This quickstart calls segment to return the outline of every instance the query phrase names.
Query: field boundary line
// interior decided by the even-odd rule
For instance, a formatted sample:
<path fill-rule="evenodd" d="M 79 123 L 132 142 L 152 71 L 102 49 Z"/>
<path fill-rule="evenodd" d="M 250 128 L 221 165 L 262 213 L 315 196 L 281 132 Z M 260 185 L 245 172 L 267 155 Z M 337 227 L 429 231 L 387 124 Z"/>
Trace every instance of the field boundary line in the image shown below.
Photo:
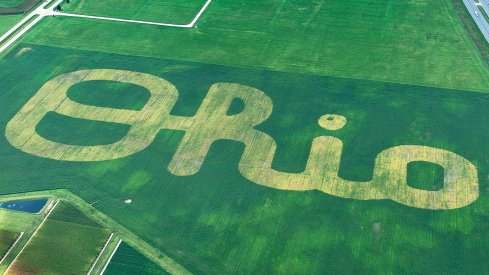
<path fill-rule="evenodd" d="M 20 255 L 21 255 L 23 251 L 28 245 L 33 238 L 51 214 L 60 201 L 59 198 L 54 205 L 54 206 L 49 209 L 48 211 L 49 211 L 46 216 L 41 223 L 36 229 L 19 252 L 4 272 L 3 274 L 6 274 L 15 262 Z"/>
<path fill-rule="evenodd" d="M 103 275 L 111 261 L 117 251 L 119 247 L 122 242 L 122 238 L 118 243 L 115 248 L 112 252 L 110 256 L 104 266 L 100 274 L 98 275 Z"/>
<path fill-rule="evenodd" d="M 145 21 L 137 20 L 125 19 L 109 17 L 98 16 L 88 15 L 78 14 L 68 13 L 53 11 L 51 14 L 55 16 L 67 17 L 82 18 L 99 20 L 108 21 L 122 22 L 129 23 L 133 23 L 146 25 L 150 25 L 163 26 L 170 27 L 185 28 L 189 28 L 189 25 L 182 25 L 174 24 L 162 23 L 150 21 Z"/>
<path fill-rule="evenodd" d="M 114 233 L 111 233 L 108 239 L 105 243 L 104 246 L 93 263 L 90 269 L 87 273 L 87 275 L 90 275 L 93 270 L 95 267 L 97 263 L 101 257 L 108 245 L 112 239 L 114 235 Z"/>
<path fill-rule="evenodd" d="M 201 9 L 195 17 L 191 22 L 191 23 L 187 24 L 191 27 L 193 27 L 195 24 L 199 19 L 208 7 L 212 1 L 213 0 L 208 0 Z"/>
<path fill-rule="evenodd" d="M 57 6 L 61 4 L 64 0 L 47 0 L 33 11 L 26 16 L 22 20 L 0 37 L 0 53 L 4 52 L 8 48 L 17 41 L 27 32 L 45 17 L 48 16 L 56 16 L 91 19 L 98 20 L 120 22 L 141 24 L 142 25 L 149 25 L 182 28 L 193 28 L 201 16 L 206 10 L 213 0 L 207 0 L 206 2 L 189 24 L 175 24 L 158 22 L 139 20 L 124 19 L 118 18 L 98 16 L 87 15 L 54 11 Z M 35 16 L 39 16 L 25 26 L 23 26 Z M 10 36 L 22 28 L 22 30 L 12 37 Z M 44 7 L 51 6 L 48 8 Z"/>
<path fill-rule="evenodd" d="M 22 231 L 18 237 L 17 237 L 15 241 L 8 250 L 5 254 L 0 261 L 0 266 L 3 262 L 8 256 L 15 247 L 20 240 L 21 240 L 25 233 L 24 230 L 23 233 Z"/>

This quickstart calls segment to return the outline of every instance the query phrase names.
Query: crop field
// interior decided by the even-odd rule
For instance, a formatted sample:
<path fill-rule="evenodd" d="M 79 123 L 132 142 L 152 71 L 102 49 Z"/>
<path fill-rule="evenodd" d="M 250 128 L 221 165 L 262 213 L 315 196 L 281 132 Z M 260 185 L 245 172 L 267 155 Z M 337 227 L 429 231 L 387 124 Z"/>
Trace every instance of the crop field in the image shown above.
<path fill-rule="evenodd" d="M 96 224 L 86 218 L 80 213 L 75 213 L 70 209 L 66 210 L 67 205 L 61 204 L 58 207 L 42 226 L 32 240 L 20 254 L 6 274 L 83 274 L 89 270 L 91 264 L 95 259 L 98 253 L 102 247 L 109 234 L 108 232 Z M 68 217 L 76 217 L 73 219 L 66 220 Z"/>
<path fill-rule="evenodd" d="M 213 1 L 194 28 L 171 28 L 58 16 L 46 17 L 0 58 L 0 195 L 46 190 L 67 189 L 194 274 L 403 274 L 461 274 L 488 273 L 489 191 L 489 66 L 479 44 L 474 43 L 451 0 L 384 1 L 378 0 L 343 1 L 323 0 L 299 1 Z M 64 202 L 59 205 L 13 265 L 12 272 L 85 273 L 111 233 Z M 75 0 L 62 4 L 64 12 L 173 23 L 188 23 L 205 1 L 118 1 Z M 108 266 L 107 274 L 165 272 L 136 246 L 123 243 Z M 18 226 L 0 212 L 0 229 L 18 232 Z"/>
<path fill-rule="evenodd" d="M 377 0 L 349 1 L 316 0 L 312 1 L 285 1 L 279 0 L 263 1 L 226 0 L 213 2 L 197 24 L 206 27 L 187 30 L 111 22 L 59 17 L 47 18 L 24 39 L 32 43 L 78 49 L 93 50 L 123 54 L 195 61 L 206 63 L 261 68 L 297 73 L 304 73 L 360 79 L 365 79 L 468 90 L 489 91 L 489 71 L 470 39 L 453 8 L 450 0 L 392 1 Z M 100 6 L 112 1 L 97 1 Z M 69 3 L 63 6 L 68 9 Z"/>
<path fill-rule="evenodd" d="M 205 0 L 148 0 L 122 1 L 112 0 L 105 1 L 91 0 L 74 0 L 69 3 L 65 3 L 63 7 L 66 12 L 91 15 L 111 17 L 137 20 L 141 20 L 179 24 L 185 24 L 190 23 L 205 3 Z"/>
<path fill-rule="evenodd" d="M 9 248 L 14 242 L 19 234 L 18 233 L 18 232 L 7 231 L 5 230 L 0 230 L 0 258 L 2 258 Z"/>
<path fill-rule="evenodd" d="M 35 216 L 30 214 L 13 211 L 5 210 L 0 210 L 0 230 L 6 231 L 19 232 L 23 231 L 36 225 L 38 221 Z"/>
<path fill-rule="evenodd" d="M 270 117 L 256 128 L 274 138 L 277 147 L 271 168 L 291 175 L 300 174 L 307 165 L 313 138 L 332 135 L 344 142 L 338 176 L 360 184 L 370 181 L 374 175 L 376 157 L 387 149 L 404 144 L 440 148 L 454 153 L 476 165 L 481 192 L 470 188 L 460 191 L 478 195 L 477 200 L 464 208 L 447 211 L 422 210 L 430 207 L 430 201 L 422 202 L 413 208 L 390 200 L 352 200 L 340 192 L 310 191 L 306 192 L 284 191 L 247 179 L 247 174 L 240 172 L 240 157 L 246 153 L 242 144 L 230 141 L 217 141 L 211 146 L 199 171 L 192 176 L 171 168 L 192 166 L 172 166 L 177 150 L 187 140 L 183 132 L 170 129 L 159 130 L 153 141 L 143 141 L 148 147 L 138 153 L 123 157 L 98 155 L 109 160 L 96 162 L 74 161 L 91 155 L 50 155 L 39 157 L 33 155 L 51 153 L 67 147 L 46 151 L 34 145 L 30 154 L 22 152 L 29 150 L 2 139 L 4 178 L 16 176 L 17 186 L 5 185 L 4 192 L 13 193 L 36 189 L 68 188 L 88 201 L 98 200 L 96 207 L 195 272 L 324 272 L 334 270 L 349 272 L 361 270 L 399 272 L 407 261 L 418 271 L 457 269 L 466 272 L 484 269 L 484 264 L 453 266 L 452 261 L 459 251 L 470 252 L 470 260 L 486 257 L 487 246 L 482 239 L 487 226 L 482 222 L 487 204 L 486 194 L 488 161 L 486 155 L 488 149 L 481 141 L 489 138 L 489 132 L 485 127 L 489 94 L 377 82 L 274 72 L 214 65 L 71 50 L 22 43 L 0 62 L 0 69 L 10 68 L 2 80 L 6 92 L 0 96 L 2 115 L 0 123 L 7 125 L 23 107 L 44 93 L 38 91 L 44 85 L 55 85 L 56 77 L 61 76 L 70 81 L 62 85 L 69 86 L 77 78 L 62 75 L 90 68 L 111 68 L 153 75 L 152 81 L 166 81 L 178 89 L 178 97 L 170 117 L 193 117 L 209 97 L 212 85 L 223 81 L 251 86 L 266 93 L 274 107 Z M 136 90 L 129 84 L 118 85 L 115 80 L 91 80 L 94 76 L 66 91 L 70 98 L 88 105 L 76 106 L 67 114 L 67 108 L 50 109 L 49 105 L 36 104 L 40 121 L 36 128 L 39 138 L 70 145 L 111 144 L 128 128 L 120 123 L 128 119 L 123 116 L 97 121 L 81 114 L 82 106 L 124 107 L 129 110 L 141 110 L 141 101 L 147 100 L 148 94 L 141 92 L 132 94 L 140 97 L 128 100 L 128 96 L 112 97 L 117 87 L 122 95 Z M 436 169 L 418 161 L 407 177 L 409 183 L 418 178 L 428 191 L 437 183 Z M 338 114 L 348 119 L 344 128 L 334 131 L 325 129 L 328 123 L 319 119 L 326 114 Z M 15 124 L 9 123 L 10 135 L 27 136 L 30 126 L 15 129 Z M 156 95 L 158 105 L 146 103 L 156 108 L 169 100 Z M 50 104 L 56 103 L 60 94 L 51 90 Z M 433 170 L 432 176 L 419 177 L 420 170 Z M 386 188 L 383 192 L 403 196 L 408 194 Z M 112 140 L 101 140 L 99 133 L 103 129 Z M 96 85 L 113 92 L 97 93 Z M 61 134 L 57 128 L 66 126 L 71 130 Z M 122 201 L 128 197 L 133 199 L 133 204 L 125 205 Z M 239 112 L 241 108 L 229 106 L 229 112 Z M 420 254 L 428 257 L 430 261 L 419 261 Z M 35 185 L 30 184 L 29 177 L 39 179 Z M 198 160 L 199 149 L 190 147 Z M 348 265 L 338 261 L 338 257 L 348 259 Z M 269 258 L 276 259 L 276 265 L 269 265 Z M 145 130 L 149 138 L 155 130 Z M 140 78 L 146 87 L 152 83 Z M 479 118 L 470 124 L 465 123 L 475 117 Z M 30 173 L 21 173 L 27 165 Z M 101 79 L 115 79 L 108 74 Z M 72 160 L 61 162 L 57 157 Z M 23 77 L 26 73 L 35 77 Z"/>
<path fill-rule="evenodd" d="M 18 22 L 22 19 L 22 15 L 3 15 L 1 16 L 0 17 L 0 35 L 1 35 L 7 31 L 12 27 Z"/>
<path fill-rule="evenodd" d="M 0 3 L 0 15 L 5 14 L 11 14 L 22 13 L 28 11 L 38 3 L 41 1 L 39 0 L 2 0 Z"/>
<path fill-rule="evenodd" d="M 165 275 L 170 273 L 163 270 L 157 265 L 150 261 L 137 251 L 132 248 L 123 242 L 118 249 L 116 253 L 110 262 L 104 274 L 109 275 L 128 275 L 132 274 L 145 275 Z"/>

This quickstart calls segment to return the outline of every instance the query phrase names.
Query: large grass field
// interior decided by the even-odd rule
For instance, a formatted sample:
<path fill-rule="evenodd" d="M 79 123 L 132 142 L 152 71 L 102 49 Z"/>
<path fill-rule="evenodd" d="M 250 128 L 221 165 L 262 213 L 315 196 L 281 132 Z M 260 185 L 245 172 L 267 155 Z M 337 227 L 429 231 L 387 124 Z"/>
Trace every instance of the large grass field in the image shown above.
<path fill-rule="evenodd" d="M 7 274 L 84 274 L 89 270 L 90 266 L 97 256 L 109 234 L 109 232 L 86 218 L 79 212 L 73 211 L 70 206 L 60 203 L 53 213 L 42 226 L 37 233 L 24 249 L 8 271 Z"/>
<path fill-rule="evenodd" d="M 187 24 L 191 22 L 205 3 L 205 0 L 148 0 L 122 1 L 110 0 L 106 1 L 90 0 L 74 0 L 69 3 L 65 3 L 62 7 L 65 12 L 83 14 L 111 17 L 127 19 L 152 21 L 156 22 L 176 24 Z"/>
<path fill-rule="evenodd" d="M 360 201 L 336 197 L 318 191 L 298 192 L 278 190 L 261 186 L 244 178 L 237 167 L 245 146 L 237 142 L 219 141 L 212 146 L 200 171 L 192 176 L 176 176 L 168 171 L 169 164 L 183 137 L 182 131 L 162 130 L 147 149 L 125 158 L 100 162 L 65 162 L 36 157 L 12 147 L 3 136 L 0 140 L 2 192 L 11 193 L 58 188 L 67 188 L 90 202 L 97 201 L 95 206 L 192 271 L 203 273 L 264 273 L 281 272 L 304 273 L 349 273 L 356 272 L 379 273 L 401 273 L 408 265 L 413 272 L 472 273 L 489 271 L 485 261 L 489 246 L 485 234 L 489 225 L 484 222 L 488 215 L 489 203 L 487 194 L 489 161 L 486 157 L 489 149 L 484 142 L 489 136 L 487 125 L 489 94 L 361 80 L 285 73 L 244 68 L 89 52 L 22 44 L 0 61 L 1 76 L 4 92 L 0 94 L 0 125 L 5 125 L 37 91 L 47 81 L 60 74 L 83 69 L 108 68 L 143 72 L 162 77 L 174 84 L 179 91 L 179 97 L 171 114 L 177 116 L 194 116 L 213 83 L 226 82 L 252 86 L 265 92 L 274 103 L 271 117 L 257 128 L 273 137 L 278 145 L 272 168 L 285 172 L 300 173 L 306 164 L 313 138 L 323 135 L 334 135 L 344 142 L 339 176 L 354 181 L 369 181 L 373 175 L 375 157 L 383 150 L 402 144 L 433 146 L 457 153 L 475 164 L 479 172 L 480 196 L 473 204 L 459 210 L 436 211 L 413 208 L 387 200 L 373 201 Z M 58 122 L 67 119 L 50 112 L 35 130 L 45 138 L 68 144 L 90 144 L 108 142 L 99 139 L 102 128 L 92 128 L 94 122 L 72 118 L 67 122 L 70 130 L 60 135 Z M 140 98 L 112 97 L 118 89 L 122 94 L 135 90 L 129 85 L 119 85 L 115 82 L 88 83 L 86 94 L 77 86 L 67 93 L 72 99 L 87 104 L 109 106 L 111 97 L 113 105 L 137 110 L 146 97 L 145 93 L 137 93 Z M 427 190 L 439 183 L 437 168 L 419 165 L 410 168 L 410 183 L 415 185 L 418 178 Z M 325 130 L 318 125 L 317 120 L 326 113 L 340 114 L 349 120 L 344 129 L 334 132 Z M 121 124 L 104 124 L 108 137 L 116 137 Z M 95 94 L 95 84 L 111 92 Z M 131 197 L 134 203 L 127 205 L 122 201 Z M 420 177 L 417 170 L 431 171 Z"/>
<path fill-rule="evenodd" d="M 284 1 L 280 0 L 264 1 L 227 0 L 213 1 L 198 23 L 199 29 L 185 29 L 167 28 L 69 18 L 47 18 L 23 40 L 31 43 L 78 49 L 93 50 L 123 54 L 184 60 L 244 67 L 263 68 L 280 71 L 374 80 L 468 90 L 489 91 L 489 71 L 465 30 L 450 0 L 433 1 L 429 0 L 413 1 L 386 0 L 336 1 L 330 0 L 300 1 Z M 112 10 L 112 1 L 97 1 L 97 7 L 107 5 L 100 10 Z M 138 9 L 123 11 L 137 14 Z"/>

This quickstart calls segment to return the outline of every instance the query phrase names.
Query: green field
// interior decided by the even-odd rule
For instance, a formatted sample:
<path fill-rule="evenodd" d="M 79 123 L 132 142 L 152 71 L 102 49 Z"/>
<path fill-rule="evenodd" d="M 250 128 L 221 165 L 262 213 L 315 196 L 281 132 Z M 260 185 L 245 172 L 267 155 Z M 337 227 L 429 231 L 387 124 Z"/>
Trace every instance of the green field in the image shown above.
<path fill-rule="evenodd" d="M 0 16 L 2 16 L 5 14 L 12 14 L 23 13 L 29 10 L 33 7 L 38 3 L 41 1 L 39 0 L 2 0 L 0 3 Z"/>
<path fill-rule="evenodd" d="M 60 74 L 88 68 L 115 68 L 148 73 L 165 78 L 179 89 L 179 97 L 171 115 L 186 116 L 195 115 L 211 85 L 223 81 L 253 86 L 265 92 L 273 101 L 273 114 L 258 129 L 272 136 L 277 142 L 278 148 L 273 164 L 274 169 L 294 173 L 301 173 L 308 158 L 312 139 L 321 135 L 333 134 L 343 141 L 344 147 L 339 175 L 343 178 L 355 181 L 371 180 L 375 157 L 382 151 L 395 145 L 408 144 L 439 147 L 456 153 L 476 164 L 479 173 L 480 199 L 461 210 L 435 211 L 412 208 L 390 201 L 359 201 L 340 198 L 316 191 L 302 192 L 287 192 L 264 187 L 245 179 L 237 169 L 244 147 L 237 142 L 219 141 L 212 147 L 197 175 L 184 177 L 172 175 L 167 169 L 183 136 L 180 131 L 162 130 L 151 145 L 140 153 L 122 159 L 100 162 L 66 162 L 34 157 L 12 147 L 5 139 L 1 139 L 4 192 L 10 193 L 66 187 L 88 201 L 98 201 L 96 207 L 178 261 L 192 271 L 207 273 L 255 273 L 286 272 L 311 273 L 334 272 L 401 272 L 407 263 L 415 272 L 458 271 L 465 273 L 489 271 L 483 260 L 489 244 L 485 241 L 487 198 L 488 149 L 483 143 L 489 136 L 485 126 L 489 96 L 485 94 L 425 87 L 227 67 L 214 65 L 79 51 L 23 44 L 0 62 L 0 69 L 9 68 L 8 73 L 0 77 L 6 92 L 0 95 L 0 124 L 5 125 L 37 91 L 47 81 Z M 62 135 L 50 134 L 49 128 L 58 126 L 47 117 L 36 130 L 46 138 L 81 144 L 99 143 L 97 132 L 89 135 L 91 128 L 81 128 L 86 121 L 73 119 L 79 130 Z M 340 114 L 348 118 L 347 126 L 336 132 L 327 131 L 317 125 L 317 120 L 326 113 Z M 84 103 L 106 105 L 112 93 L 100 93 L 98 98 L 87 92 Z M 462 252 L 468 253 L 463 265 L 454 265 Z M 120 124 L 107 124 L 107 132 L 112 133 Z M 81 94 L 75 90 L 67 94 L 81 101 Z M 6 179 L 16 177 L 17 185 L 8 185 Z M 120 93 L 132 89 L 126 85 L 119 85 Z M 428 182 L 437 182 L 436 168 Z M 128 206 L 122 201 L 130 196 L 134 202 Z M 117 107 L 128 103 L 112 98 Z"/>
<path fill-rule="evenodd" d="M 16 24 L 22 19 L 23 15 L 0 15 L 0 36 L 6 32 Z"/>
<path fill-rule="evenodd" d="M 3 257 L 10 247 L 14 242 L 18 236 L 19 234 L 16 232 L 1 230 L 0 231 L 0 259 Z"/>
<path fill-rule="evenodd" d="M 0 9 L 12 8 L 16 8 L 22 5 L 27 0 L 3 0 L 0 4 Z"/>
<path fill-rule="evenodd" d="M 47 18 L 23 40 L 37 44 L 79 49 L 210 63 L 244 67 L 263 68 L 280 71 L 374 80 L 468 90 L 489 91 L 489 71 L 466 32 L 450 0 L 434 1 L 425 0 L 417 1 L 378 0 L 348 1 L 284 1 L 280 0 L 266 1 L 225 0 L 212 2 L 199 21 L 199 29 L 180 29 L 69 18 Z M 97 1 L 100 6 L 111 1 Z"/>
<path fill-rule="evenodd" d="M 0 210 L 0 230 L 11 231 L 16 232 L 20 232 L 33 227 L 39 222 L 37 217 L 34 215 L 25 213 L 6 210 Z"/>
<path fill-rule="evenodd" d="M 73 211 L 70 206 L 60 203 L 52 214 L 25 248 L 9 270 L 7 274 L 85 274 L 89 269 L 91 264 L 97 256 L 109 234 L 110 233 L 86 218 L 83 218 L 83 214 Z"/>
<path fill-rule="evenodd" d="M 101 16 L 127 19 L 153 21 L 155 22 L 177 24 L 189 24 L 207 1 L 204 0 L 142 0 L 124 1 L 124 2 L 113 0 L 100 1 L 96 0 L 74 0 L 68 3 L 62 5 L 64 12 Z"/>
<path fill-rule="evenodd" d="M 143 275 L 165 275 L 170 273 L 163 270 L 158 266 L 146 258 L 141 254 L 123 242 L 119 247 L 113 258 L 111 260 L 104 274 L 111 275 L 130 275 L 134 274 Z"/>
<path fill-rule="evenodd" d="M 12 194 L 65 188 L 111 218 L 118 229 L 136 236 L 196 274 L 489 274 L 489 222 L 489 127 L 489 68 L 483 46 L 465 28 L 469 26 L 452 0 L 266 1 L 225 0 L 212 2 L 197 24 L 198 28 L 181 29 L 48 16 L 0 59 L 0 194 Z M 18 259 L 11 270 L 41 273 L 85 273 L 110 233 L 95 222 L 82 216 L 75 207 L 61 203 Z M 114 1 L 76 0 L 62 6 L 68 12 L 187 24 L 204 1 L 167 1 L 139 0 L 119 4 Z M 163 258 L 137 245 L 134 236 L 116 254 L 106 273 L 154 274 L 160 270 L 141 254 L 157 262 Z M 18 232 L 36 220 L 26 215 L 0 212 L 0 229 Z"/>

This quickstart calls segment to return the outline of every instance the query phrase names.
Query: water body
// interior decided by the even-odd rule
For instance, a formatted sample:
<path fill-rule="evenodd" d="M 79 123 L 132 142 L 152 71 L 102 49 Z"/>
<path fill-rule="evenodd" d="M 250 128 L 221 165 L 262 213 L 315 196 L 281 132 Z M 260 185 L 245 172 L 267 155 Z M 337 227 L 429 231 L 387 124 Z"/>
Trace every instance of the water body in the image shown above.
<path fill-rule="evenodd" d="M 31 199 L 27 200 L 21 200 L 11 201 L 5 202 L 0 204 L 0 208 L 30 213 L 38 213 L 44 206 L 47 202 L 49 200 L 45 199 Z"/>

